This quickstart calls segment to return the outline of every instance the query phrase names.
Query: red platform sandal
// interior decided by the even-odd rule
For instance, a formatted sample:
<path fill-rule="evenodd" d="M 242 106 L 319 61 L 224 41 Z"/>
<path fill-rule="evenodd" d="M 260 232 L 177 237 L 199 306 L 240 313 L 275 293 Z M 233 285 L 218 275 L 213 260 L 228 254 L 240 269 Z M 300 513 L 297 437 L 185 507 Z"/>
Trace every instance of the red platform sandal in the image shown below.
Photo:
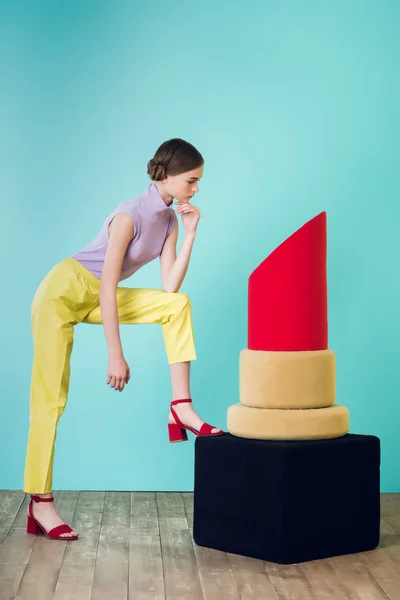
<path fill-rule="evenodd" d="M 41 524 L 37 521 L 33 515 L 32 508 L 32 502 L 53 502 L 55 497 L 43 498 L 36 495 L 31 495 L 31 500 L 28 509 L 27 533 L 36 535 L 42 533 L 50 539 L 63 540 L 74 540 L 78 539 L 79 533 L 73 536 L 67 537 L 61 537 L 61 534 L 69 533 L 73 530 L 66 524 L 62 524 L 53 528 L 47 532 Z"/>
<path fill-rule="evenodd" d="M 220 435 L 226 433 L 222 431 L 215 433 L 211 433 L 212 429 L 216 427 L 204 422 L 199 431 L 189 426 L 182 423 L 173 407 L 173 405 L 180 403 L 192 402 L 191 398 L 187 399 L 180 399 L 171 401 L 171 412 L 176 422 L 177 423 L 168 423 L 168 427 L 169 437 L 170 442 L 176 442 L 185 441 L 188 439 L 186 430 L 190 430 L 192 432 L 197 436 L 215 436 Z"/>

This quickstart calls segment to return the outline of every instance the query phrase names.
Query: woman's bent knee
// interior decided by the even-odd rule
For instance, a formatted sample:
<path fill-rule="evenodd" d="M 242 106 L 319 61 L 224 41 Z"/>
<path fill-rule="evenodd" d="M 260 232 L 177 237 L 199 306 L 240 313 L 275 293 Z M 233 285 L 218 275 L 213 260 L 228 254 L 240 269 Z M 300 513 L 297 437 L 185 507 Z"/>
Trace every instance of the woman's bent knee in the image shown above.
<path fill-rule="evenodd" d="M 174 295 L 176 296 L 176 300 L 182 307 L 183 308 L 187 306 L 191 307 L 190 306 L 190 297 L 186 294 L 182 292 L 175 292 Z"/>

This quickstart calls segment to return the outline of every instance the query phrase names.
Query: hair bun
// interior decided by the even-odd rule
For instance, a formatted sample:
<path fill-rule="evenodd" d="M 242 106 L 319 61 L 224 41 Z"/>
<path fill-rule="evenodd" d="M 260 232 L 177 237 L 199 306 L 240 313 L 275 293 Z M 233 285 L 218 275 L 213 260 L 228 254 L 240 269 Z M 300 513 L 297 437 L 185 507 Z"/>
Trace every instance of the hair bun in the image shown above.
<path fill-rule="evenodd" d="M 166 174 L 165 167 L 152 158 L 148 163 L 147 170 L 147 172 L 151 179 L 155 181 L 160 181 L 166 178 Z"/>

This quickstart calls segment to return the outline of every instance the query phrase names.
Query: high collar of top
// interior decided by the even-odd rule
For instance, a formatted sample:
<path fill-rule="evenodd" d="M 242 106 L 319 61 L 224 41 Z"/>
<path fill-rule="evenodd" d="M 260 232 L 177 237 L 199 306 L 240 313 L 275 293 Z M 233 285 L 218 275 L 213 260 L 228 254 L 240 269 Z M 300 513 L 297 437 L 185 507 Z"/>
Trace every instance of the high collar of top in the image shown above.
<path fill-rule="evenodd" d="M 154 183 L 151 183 L 148 187 L 148 197 L 154 208 L 157 213 L 164 211 L 173 206 L 173 200 L 168 206 L 164 201 L 162 197 Z"/>

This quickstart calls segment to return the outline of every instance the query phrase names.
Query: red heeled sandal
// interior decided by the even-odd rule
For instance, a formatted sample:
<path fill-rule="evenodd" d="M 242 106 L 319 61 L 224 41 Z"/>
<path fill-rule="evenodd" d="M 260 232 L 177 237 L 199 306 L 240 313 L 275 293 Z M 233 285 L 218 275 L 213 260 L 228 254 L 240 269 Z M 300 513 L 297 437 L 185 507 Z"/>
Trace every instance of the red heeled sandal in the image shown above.
<path fill-rule="evenodd" d="M 173 407 L 173 405 L 180 403 L 187 402 L 193 402 L 190 398 L 188 399 L 180 399 L 171 401 L 171 412 L 176 422 L 177 423 L 168 423 L 168 427 L 169 437 L 170 442 L 176 442 L 185 441 L 188 439 L 186 430 L 189 430 L 197 436 L 215 436 L 219 435 L 224 434 L 224 430 L 216 433 L 211 433 L 212 429 L 216 427 L 204 422 L 199 431 L 189 426 L 182 423 Z"/>
<path fill-rule="evenodd" d="M 73 531 L 67 524 L 62 524 L 53 528 L 47 532 L 44 528 L 35 518 L 32 511 L 32 502 L 53 502 L 55 497 L 44 498 L 31 494 L 31 500 L 29 504 L 28 510 L 27 529 L 27 533 L 36 535 L 42 533 L 50 539 L 63 540 L 74 540 L 78 539 L 79 534 L 75 534 L 74 536 L 65 537 L 61 537 L 61 534 L 69 533 Z"/>

